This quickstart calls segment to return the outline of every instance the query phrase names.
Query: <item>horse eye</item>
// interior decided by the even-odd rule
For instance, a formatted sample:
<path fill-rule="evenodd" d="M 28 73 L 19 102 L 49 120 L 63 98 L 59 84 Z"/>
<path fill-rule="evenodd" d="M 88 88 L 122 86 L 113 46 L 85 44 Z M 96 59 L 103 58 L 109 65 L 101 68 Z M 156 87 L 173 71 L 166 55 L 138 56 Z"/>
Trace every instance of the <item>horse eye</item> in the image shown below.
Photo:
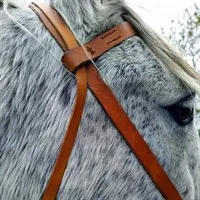
<path fill-rule="evenodd" d="M 175 105 L 171 107 L 166 108 L 168 109 L 168 110 L 175 120 L 175 121 L 181 125 L 186 125 L 192 122 L 194 117 L 194 109 L 191 107 L 186 107 L 178 105 Z"/>

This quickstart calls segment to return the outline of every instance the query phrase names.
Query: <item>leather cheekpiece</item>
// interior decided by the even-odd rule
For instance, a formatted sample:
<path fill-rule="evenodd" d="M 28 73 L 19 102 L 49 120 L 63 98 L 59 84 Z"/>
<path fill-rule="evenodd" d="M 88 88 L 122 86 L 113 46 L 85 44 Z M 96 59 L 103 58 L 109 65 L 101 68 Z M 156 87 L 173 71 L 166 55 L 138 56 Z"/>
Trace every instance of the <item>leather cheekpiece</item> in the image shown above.
<path fill-rule="evenodd" d="M 47 4 L 41 3 L 37 4 L 33 2 L 30 6 L 38 15 L 46 27 L 61 47 L 65 53 L 63 57 L 63 62 L 66 68 L 70 69 L 70 71 L 74 72 L 77 80 L 77 93 L 75 107 L 67 130 L 55 165 L 43 197 L 43 200 L 55 200 L 65 172 L 76 137 L 82 114 L 85 102 L 87 87 L 91 90 L 94 95 L 112 121 L 115 126 L 142 165 L 145 170 L 160 192 L 166 200 L 181 200 L 182 198 L 153 153 L 150 149 L 147 144 L 128 117 L 114 95 L 111 90 L 102 79 L 100 75 L 92 63 L 85 65 L 81 64 L 88 62 L 88 55 L 84 55 L 82 51 L 68 26 L 55 10 Z M 136 35 L 136 33 L 132 26 L 127 24 L 129 22 L 125 22 L 108 31 L 85 45 L 86 50 L 86 54 L 89 54 L 92 59 L 96 59 L 100 54 L 105 53 L 110 48 L 115 46 L 132 35 Z M 80 59 L 76 60 L 79 56 L 75 53 L 80 53 Z M 104 44 L 100 44 L 99 41 L 104 41 Z M 119 28 L 119 32 L 115 32 Z M 68 49 L 72 49 L 69 52 Z M 81 65 L 81 67 L 77 68 L 77 67 Z"/>

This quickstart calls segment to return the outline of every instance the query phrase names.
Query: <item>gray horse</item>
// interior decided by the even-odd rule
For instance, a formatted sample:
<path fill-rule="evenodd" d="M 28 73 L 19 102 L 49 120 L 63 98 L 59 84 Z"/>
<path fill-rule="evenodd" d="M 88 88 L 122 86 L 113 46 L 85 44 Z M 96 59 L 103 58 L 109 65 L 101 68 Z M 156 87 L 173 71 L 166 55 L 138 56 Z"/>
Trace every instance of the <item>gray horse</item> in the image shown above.
<path fill-rule="evenodd" d="M 50 0 L 50 4 L 56 8 L 72 29 L 78 40 L 82 44 L 92 39 L 103 32 L 125 20 L 133 24 L 139 35 L 131 38 L 101 56 L 95 63 L 103 77 L 110 86 L 125 110 L 154 153 L 176 187 L 184 200 L 200 200 L 200 140 L 193 121 L 195 97 L 195 93 L 200 93 L 200 78 L 192 68 L 179 57 L 177 53 L 152 30 L 121 0 Z M 35 14 L 27 8 L 10 6 L 6 10 L 7 4 L 0 11 L 0 200 L 40 200 L 49 179 L 60 146 L 62 142 L 76 93 L 76 80 L 61 64 L 62 51 Z M 58 195 L 58 200 L 159 200 L 164 199 L 134 155 L 93 96 L 88 91 L 85 109 L 75 146 Z"/>

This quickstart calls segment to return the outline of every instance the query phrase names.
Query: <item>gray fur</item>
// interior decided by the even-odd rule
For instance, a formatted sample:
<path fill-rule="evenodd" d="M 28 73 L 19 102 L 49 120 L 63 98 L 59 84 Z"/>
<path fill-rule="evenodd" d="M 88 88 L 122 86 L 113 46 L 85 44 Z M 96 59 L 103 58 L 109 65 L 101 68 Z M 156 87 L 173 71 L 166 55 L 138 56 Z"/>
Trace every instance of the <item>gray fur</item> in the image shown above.
<path fill-rule="evenodd" d="M 70 115 L 76 90 L 74 77 L 72 76 L 48 54 L 44 50 L 31 36 L 25 33 L 6 16 L 4 12 L 0 10 L 0 159 L 0 200 L 36 200 L 40 199 L 46 186 L 61 143 L 66 129 L 66 124 Z M 132 120 L 155 154 L 182 196 L 184 200 L 200 200 L 200 148 L 199 137 L 193 123 L 185 126 L 178 125 L 164 107 L 177 101 L 188 93 L 182 82 L 166 68 L 145 43 L 138 37 L 132 37 L 103 55 L 96 63 L 102 75 L 111 87 L 127 113 Z M 87 101 L 77 140 L 58 196 L 58 200 L 101 200 L 105 199 L 112 200 L 158 200 L 163 199 L 153 183 L 108 118 L 93 96 L 88 92 Z M 88 41 L 122 20 L 120 16 L 124 9 L 122 2 L 111 0 L 80 0 L 56 1 L 52 0 L 51 2 L 65 18 L 81 43 Z M 19 9 L 8 9 L 18 22 L 23 25 L 35 35 L 59 60 L 62 55 L 62 51 L 46 30 L 35 14 L 29 10 L 23 11 Z M 187 103 L 193 105 L 193 100 Z"/>

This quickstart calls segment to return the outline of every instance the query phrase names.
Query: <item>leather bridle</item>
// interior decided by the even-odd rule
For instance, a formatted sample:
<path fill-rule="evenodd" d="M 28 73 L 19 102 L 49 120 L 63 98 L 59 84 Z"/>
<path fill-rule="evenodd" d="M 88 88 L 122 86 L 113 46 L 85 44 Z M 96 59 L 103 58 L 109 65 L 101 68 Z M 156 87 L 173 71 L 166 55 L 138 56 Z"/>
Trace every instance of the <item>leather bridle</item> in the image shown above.
<path fill-rule="evenodd" d="M 122 136 L 141 164 L 164 198 L 168 200 L 181 200 L 182 198 L 169 178 L 164 170 L 159 163 L 157 159 L 131 121 L 126 114 L 109 87 L 105 83 L 100 76 L 99 72 L 95 68 L 90 59 L 94 60 L 110 49 L 132 36 L 137 35 L 136 31 L 128 22 L 124 22 L 116 26 L 84 45 L 84 48 L 79 45 L 69 27 L 55 10 L 45 3 L 31 3 L 30 7 L 39 17 L 54 38 L 63 50 L 64 54 L 62 58 L 63 65 L 76 76 L 77 86 L 77 94 L 74 109 L 59 154 L 48 184 L 43 196 L 43 200 L 53 200 L 55 199 L 61 184 L 63 176 L 65 172 L 76 137 L 81 119 L 86 98 L 87 88 L 89 88 Z"/>

